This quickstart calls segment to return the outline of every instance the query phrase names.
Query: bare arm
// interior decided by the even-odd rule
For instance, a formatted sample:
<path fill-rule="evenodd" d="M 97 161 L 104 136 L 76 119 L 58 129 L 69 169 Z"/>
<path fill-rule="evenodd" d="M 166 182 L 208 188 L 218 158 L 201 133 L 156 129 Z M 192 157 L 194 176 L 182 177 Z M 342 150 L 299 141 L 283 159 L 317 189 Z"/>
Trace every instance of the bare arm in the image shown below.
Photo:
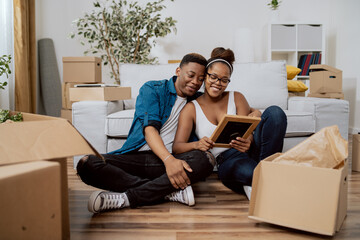
<path fill-rule="evenodd" d="M 192 173 L 192 170 L 188 164 L 184 161 L 176 158 L 171 154 L 169 152 L 166 148 L 160 135 L 156 128 L 152 126 L 145 127 L 145 138 L 149 146 L 154 153 L 163 161 L 166 168 L 166 172 L 172 185 L 177 189 L 179 188 L 183 189 L 189 185 L 190 181 L 184 169 Z"/>
<path fill-rule="evenodd" d="M 181 112 L 180 115 L 176 134 L 173 145 L 173 152 L 177 154 L 193 150 L 199 150 L 206 151 L 213 147 L 213 143 L 207 136 L 195 142 L 188 142 L 195 123 L 196 114 L 194 105 L 192 103 L 188 103 Z"/>

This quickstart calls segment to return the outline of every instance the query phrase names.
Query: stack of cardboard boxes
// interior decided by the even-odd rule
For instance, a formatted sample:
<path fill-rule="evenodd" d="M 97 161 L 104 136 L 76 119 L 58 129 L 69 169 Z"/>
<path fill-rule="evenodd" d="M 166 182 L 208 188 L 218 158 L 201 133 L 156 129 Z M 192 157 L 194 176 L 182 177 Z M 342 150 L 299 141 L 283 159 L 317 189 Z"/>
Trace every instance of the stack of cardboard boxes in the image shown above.
<path fill-rule="evenodd" d="M 70 88 L 73 88 L 76 84 L 95 83 L 101 83 L 101 58 L 95 57 L 63 57 L 63 72 L 62 95 L 62 104 L 61 117 L 68 119 L 71 123 L 72 109 L 72 101 L 70 101 Z"/>
<path fill-rule="evenodd" d="M 95 57 L 63 57 L 63 74 L 62 97 L 62 109 L 61 116 L 71 121 L 72 111 L 72 103 L 76 101 L 111 101 L 122 100 L 131 98 L 131 87 L 123 87 L 113 84 L 103 84 L 101 77 L 101 58 Z"/>
<path fill-rule="evenodd" d="M 340 99 L 344 99 L 344 95 L 342 91 L 342 71 L 327 65 L 318 64 L 310 66 L 310 92 L 307 97 L 331 98 Z"/>

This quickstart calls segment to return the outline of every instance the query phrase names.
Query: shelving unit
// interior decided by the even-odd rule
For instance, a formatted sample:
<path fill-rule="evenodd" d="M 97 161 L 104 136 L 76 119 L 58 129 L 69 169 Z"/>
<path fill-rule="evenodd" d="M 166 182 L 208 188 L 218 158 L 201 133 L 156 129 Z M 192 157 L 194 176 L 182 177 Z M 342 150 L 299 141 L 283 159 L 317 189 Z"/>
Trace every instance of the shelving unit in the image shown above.
<path fill-rule="evenodd" d="M 321 53 L 321 64 L 325 64 L 325 33 L 323 24 L 295 23 L 271 23 L 268 28 L 268 60 L 286 60 L 287 64 L 298 67 L 299 60 L 302 55 Z M 298 75 L 295 79 L 304 80 L 309 79 L 309 76 Z M 307 80 L 305 83 L 308 85 Z"/>

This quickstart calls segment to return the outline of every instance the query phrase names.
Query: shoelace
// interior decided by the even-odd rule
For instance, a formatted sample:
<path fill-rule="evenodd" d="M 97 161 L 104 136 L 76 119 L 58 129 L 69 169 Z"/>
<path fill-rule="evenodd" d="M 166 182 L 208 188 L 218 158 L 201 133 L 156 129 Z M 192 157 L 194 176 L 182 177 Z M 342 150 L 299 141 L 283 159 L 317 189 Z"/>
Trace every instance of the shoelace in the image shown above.
<path fill-rule="evenodd" d="M 179 190 L 181 191 L 174 192 L 169 195 L 168 198 L 171 201 L 175 201 L 185 203 L 185 201 L 184 190 Z"/>
<path fill-rule="evenodd" d="M 116 193 L 103 193 L 102 195 L 103 199 L 103 203 L 101 207 L 100 206 L 101 210 L 113 209 L 120 208 L 121 208 L 125 201 L 120 194 Z"/>

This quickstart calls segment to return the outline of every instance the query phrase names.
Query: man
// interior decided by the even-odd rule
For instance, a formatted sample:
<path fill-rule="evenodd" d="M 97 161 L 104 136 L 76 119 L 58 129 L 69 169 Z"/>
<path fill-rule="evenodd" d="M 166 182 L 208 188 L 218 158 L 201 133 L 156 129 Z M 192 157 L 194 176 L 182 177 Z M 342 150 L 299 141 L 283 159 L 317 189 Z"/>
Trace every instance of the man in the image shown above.
<path fill-rule="evenodd" d="M 196 97 L 197 93 L 205 78 L 205 69 L 207 62 L 205 58 L 198 54 L 193 53 L 185 55 L 176 71 L 176 75 L 169 80 L 155 81 L 150 81 L 144 84 L 140 90 L 137 98 L 134 119 L 127 140 L 121 149 L 103 155 L 105 161 L 93 155 L 86 156 L 80 160 L 77 166 L 77 173 L 85 183 L 99 188 L 111 191 L 97 191 L 91 194 L 88 204 L 89 212 L 97 213 L 105 210 L 153 204 L 164 199 L 181 202 L 190 206 L 195 204 L 193 193 L 190 185 L 207 177 L 212 172 L 214 163 L 212 155 L 206 152 L 194 151 L 176 155 L 172 155 L 172 145 L 176 131 L 180 111 L 191 97 Z"/>

